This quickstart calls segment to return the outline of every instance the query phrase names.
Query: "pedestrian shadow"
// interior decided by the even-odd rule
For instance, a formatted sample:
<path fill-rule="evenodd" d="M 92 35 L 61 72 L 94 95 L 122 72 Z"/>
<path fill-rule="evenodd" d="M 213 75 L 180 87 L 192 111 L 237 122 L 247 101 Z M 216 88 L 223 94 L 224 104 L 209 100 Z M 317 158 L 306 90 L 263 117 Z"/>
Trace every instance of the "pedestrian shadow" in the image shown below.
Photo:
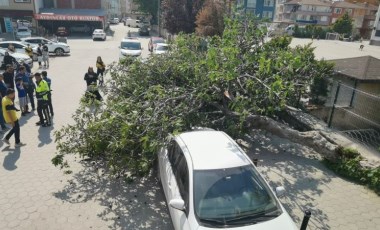
<path fill-rule="evenodd" d="M 282 186 L 287 190 L 286 196 L 280 199 L 284 207 L 298 226 L 300 226 L 302 221 L 304 211 L 308 210 L 312 210 L 312 217 L 309 224 L 318 229 L 328 229 L 332 228 L 328 224 L 329 219 L 326 213 L 319 207 L 317 198 L 319 198 L 328 187 L 329 184 L 336 176 L 321 163 L 321 157 L 315 153 L 302 146 L 293 143 L 287 140 L 256 131 L 251 136 L 247 138 L 247 142 L 251 144 L 247 152 L 250 158 L 259 160 L 258 170 L 268 182 L 271 188 Z"/>
<path fill-rule="evenodd" d="M 52 122 L 52 126 L 44 127 L 39 126 L 38 132 L 38 136 L 39 142 L 38 147 L 42 147 L 51 143 L 52 142 L 51 133 L 51 132 L 54 128 L 53 126 L 54 124 Z"/>
<path fill-rule="evenodd" d="M 21 116 L 19 119 L 19 121 L 20 127 L 28 123 L 28 120 L 37 115 L 35 111 L 31 111 L 31 112 L 25 115 L 26 116 Z"/>
<path fill-rule="evenodd" d="M 120 178 L 119 179 L 111 178 L 106 171 L 105 167 L 97 165 L 93 162 L 82 162 L 84 169 L 72 176 L 74 177 L 62 190 L 55 193 L 55 197 L 65 202 L 76 203 L 84 203 L 91 200 L 98 202 L 103 208 L 98 212 L 98 216 L 103 220 L 109 223 L 109 229 L 163 229 L 168 230 L 173 229 L 166 205 L 163 193 L 153 173 L 146 177 L 142 178 L 137 178 L 133 183 L 128 183 Z"/>
<path fill-rule="evenodd" d="M 9 147 L 11 146 L 7 146 L 1 151 L 7 151 L 8 153 L 5 157 L 3 163 L 4 170 L 5 169 L 9 171 L 12 171 L 16 169 L 17 169 L 16 163 L 20 157 L 21 151 L 21 150 L 22 149 L 18 148 L 13 149 Z"/>

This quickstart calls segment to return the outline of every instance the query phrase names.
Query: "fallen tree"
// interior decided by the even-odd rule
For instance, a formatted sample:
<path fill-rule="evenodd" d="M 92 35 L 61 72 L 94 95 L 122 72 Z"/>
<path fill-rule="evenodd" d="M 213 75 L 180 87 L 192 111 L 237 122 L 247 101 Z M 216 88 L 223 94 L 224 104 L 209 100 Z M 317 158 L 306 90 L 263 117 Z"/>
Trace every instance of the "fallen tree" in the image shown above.
<path fill-rule="evenodd" d="M 73 154 L 107 162 L 114 173 L 122 173 L 126 170 L 135 174 L 143 175 L 150 170 L 157 152 L 165 143 L 168 135 L 189 130 L 193 127 L 208 127 L 224 131 L 236 138 L 240 137 L 254 129 L 262 129 L 312 148 L 330 160 L 334 160 L 336 145 L 330 142 L 317 131 L 299 132 L 280 122 L 280 112 L 298 105 L 301 95 L 306 94 L 307 88 L 315 78 L 325 78 L 331 76 L 333 66 L 327 62 L 315 60 L 313 50 L 310 46 L 290 48 L 291 37 L 278 37 L 264 43 L 266 31 L 257 25 L 254 20 L 244 19 L 226 19 L 223 36 L 205 39 L 194 35 L 181 35 L 174 41 L 168 54 L 150 57 L 148 61 L 127 59 L 111 67 L 109 71 L 112 80 L 107 83 L 106 95 L 107 100 L 99 105 L 92 105 L 93 109 L 89 111 L 88 104 L 83 103 L 74 116 L 74 124 L 68 125 L 56 132 L 57 154 L 53 160 L 53 164 L 67 167 L 66 155 Z"/>

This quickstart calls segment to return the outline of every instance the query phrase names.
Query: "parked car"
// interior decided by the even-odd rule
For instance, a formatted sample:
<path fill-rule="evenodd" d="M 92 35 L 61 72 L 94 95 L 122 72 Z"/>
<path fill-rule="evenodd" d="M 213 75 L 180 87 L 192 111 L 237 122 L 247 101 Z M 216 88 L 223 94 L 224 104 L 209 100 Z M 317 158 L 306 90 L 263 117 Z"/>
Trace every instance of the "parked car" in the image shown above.
<path fill-rule="evenodd" d="M 149 36 L 149 34 L 150 32 L 148 27 L 147 26 L 143 26 L 139 28 L 138 32 L 140 36 Z"/>
<path fill-rule="evenodd" d="M 129 56 L 132 57 L 137 57 L 141 56 L 142 51 L 141 42 L 136 38 L 131 38 L 129 37 L 122 40 L 119 49 L 120 47 L 120 51 L 119 58 L 120 60 L 124 58 Z"/>
<path fill-rule="evenodd" d="M 78 24 L 70 27 L 70 32 L 73 33 L 73 32 L 76 33 L 89 33 L 91 29 L 85 24 Z"/>
<path fill-rule="evenodd" d="M 10 55 L 15 58 L 18 63 L 20 63 L 22 61 L 27 64 L 31 69 L 33 66 L 33 60 L 27 55 L 22 53 L 14 52 L 9 52 Z M 3 70 L 4 68 L 3 63 L 4 55 L 5 57 L 5 52 L 8 52 L 8 50 L 0 48 L 0 66 Z"/>
<path fill-rule="evenodd" d="M 100 39 L 104 41 L 106 40 L 106 34 L 103 29 L 95 29 L 92 35 L 92 39 L 95 41 L 96 39 Z"/>
<path fill-rule="evenodd" d="M 257 170 L 249 158 L 237 144 L 224 132 L 209 130 L 198 130 L 180 134 L 171 138 L 169 144 L 158 153 L 158 177 L 161 182 L 174 228 L 178 230 L 235 229 L 243 230 L 254 229 L 260 230 L 269 229 L 293 230 L 297 229 L 293 221 L 281 204 L 272 190 Z M 285 191 L 281 186 L 275 189 L 277 196 L 283 195 Z"/>
<path fill-rule="evenodd" d="M 168 44 L 164 43 L 157 43 L 154 49 L 153 50 L 153 54 L 162 54 L 167 53 L 167 52 L 169 48 Z"/>
<path fill-rule="evenodd" d="M 18 53 L 27 54 L 25 49 L 27 46 L 28 45 L 21 43 L 23 42 L 17 41 L 2 41 L 4 42 L 0 42 L 0 48 L 5 49 L 7 50 L 10 44 L 15 48 L 15 52 Z M 37 61 L 37 49 L 38 47 L 32 44 L 31 45 L 31 46 L 33 50 L 33 60 L 36 61 Z"/>
<path fill-rule="evenodd" d="M 67 28 L 65 27 L 58 27 L 57 30 L 56 34 L 57 36 L 61 36 L 64 37 L 69 35 L 69 32 Z"/>
<path fill-rule="evenodd" d="M 19 39 L 29 37 L 31 36 L 31 30 L 28 29 L 30 28 L 24 27 L 19 27 L 18 29 L 17 27 L 16 34 L 16 39 Z"/>
<path fill-rule="evenodd" d="M 32 25 L 33 24 L 29 21 L 25 20 L 17 20 L 16 22 L 18 27 L 31 27 Z"/>
<path fill-rule="evenodd" d="M 119 18 L 111 18 L 109 22 L 111 23 L 109 24 L 119 24 L 120 20 L 119 22 Z"/>
<path fill-rule="evenodd" d="M 28 44 L 28 43 L 32 45 L 45 44 L 48 46 L 49 53 L 53 53 L 59 56 L 61 56 L 65 54 L 69 54 L 70 52 L 70 46 L 65 43 L 59 42 L 55 42 L 51 40 L 41 37 L 31 37 L 22 39 L 23 44 Z"/>
<path fill-rule="evenodd" d="M 142 26 L 143 24 L 140 20 L 129 18 L 126 20 L 126 25 L 129 27 L 134 27 L 138 28 Z"/>
<path fill-rule="evenodd" d="M 151 53 L 152 52 L 154 48 L 157 43 L 165 43 L 165 40 L 163 38 L 159 37 L 151 37 L 148 44 L 148 49 Z"/>

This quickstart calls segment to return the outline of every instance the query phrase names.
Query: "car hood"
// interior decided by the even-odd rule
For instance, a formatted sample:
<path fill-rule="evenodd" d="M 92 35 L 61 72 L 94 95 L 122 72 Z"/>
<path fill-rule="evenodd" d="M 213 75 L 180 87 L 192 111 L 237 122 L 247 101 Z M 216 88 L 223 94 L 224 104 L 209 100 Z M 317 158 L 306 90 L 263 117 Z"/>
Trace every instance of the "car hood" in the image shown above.
<path fill-rule="evenodd" d="M 163 54 L 168 52 L 166 51 L 157 51 L 157 50 L 153 53 L 158 54 Z"/>
<path fill-rule="evenodd" d="M 11 56 L 12 56 L 16 59 L 24 59 L 25 60 L 31 58 L 27 55 L 22 53 L 15 53 L 17 52 L 11 54 Z"/>
<path fill-rule="evenodd" d="M 296 230 L 298 229 L 290 217 L 285 211 L 284 213 L 277 217 L 268 221 L 258 223 L 253 225 L 249 225 L 238 227 L 231 226 L 230 228 L 225 228 L 223 229 L 243 230 L 275 230 L 279 229 L 286 230 Z M 196 229 L 199 230 L 206 230 L 219 229 L 217 228 L 212 228 L 200 226 Z"/>
<path fill-rule="evenodd" d="M 133 56 L 141 55 L 141 52 L 143 51 L 139 50 L 133 50 L 121 49 L 121 53 L 124 55 L 128 55 Z"/>

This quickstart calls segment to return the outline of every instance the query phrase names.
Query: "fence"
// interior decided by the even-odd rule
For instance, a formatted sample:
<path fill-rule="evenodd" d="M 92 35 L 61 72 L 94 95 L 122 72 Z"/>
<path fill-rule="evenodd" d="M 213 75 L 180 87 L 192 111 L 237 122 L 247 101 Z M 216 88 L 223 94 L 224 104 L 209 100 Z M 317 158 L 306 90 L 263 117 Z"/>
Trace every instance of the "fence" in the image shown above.
<path fill-rule="evenodd" d="M 361 142 L 362 144 L 380 151 L 380 97 L 360 90 L 356 89 L 356 85 L 352 86 L 347 85 L 340 82 L 334 82 L 331 92 L 331 96 L 326 103 L 326 107 L 329 108 L 327 118 L 328 126 L 339 130 L 351 138 Z"/>

